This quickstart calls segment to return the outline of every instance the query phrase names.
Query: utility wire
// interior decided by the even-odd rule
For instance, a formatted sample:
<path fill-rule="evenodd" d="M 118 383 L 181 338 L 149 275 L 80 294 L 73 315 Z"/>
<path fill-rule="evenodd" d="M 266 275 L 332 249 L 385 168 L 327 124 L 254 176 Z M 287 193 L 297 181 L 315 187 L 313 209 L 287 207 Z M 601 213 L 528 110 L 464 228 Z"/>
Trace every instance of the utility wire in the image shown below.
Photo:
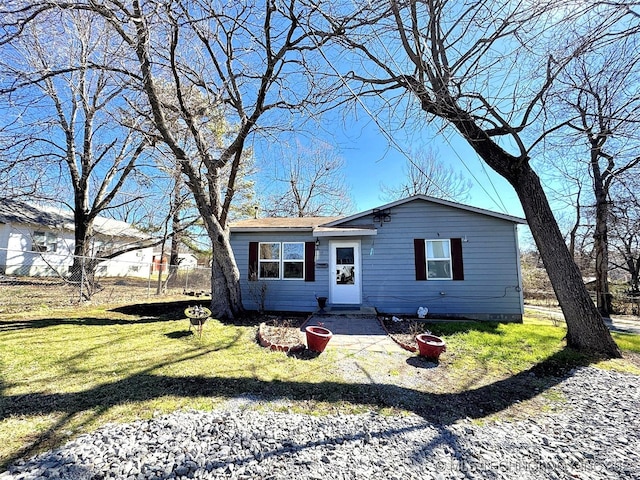
<path fill-rule="evenodd" d="M 455 201 L 455 200 L 447 191 L 434 181 L 428 177 L 403 148 L 393 137 L 379 121 L 377 117 L 369 110 L 360 97 L 351 87 L 344 77 L 325 54 L 321 46 L 314 40 L 317 49 L 323 58 L 338 77 L 356 101 L 375 124 L 383 135 L 394 148 L 405 157 L 406 157 L 409 162 L 431 181 L 431 184 L 435 186 L 445 197 Z"/>
<path fill-rule="evenodd" d="M 465 168 L 495 205 L 505 213 L 508 213 L 505 205 L 491 178 L 486 170 L 484 162 L 482 160 L 480 163 L 481 168 L 485 176 L 489 182 L 498 200 L 497 202 L 486 188 L 482 184 L 473 173 L 462 157 L 457 151 L 448 137 L 443 134 L 442 136 Z M 402 70 L 396 60 L 394 55 L 391 54 L 385 42 L 381 39 L 378 31 L 375 29 L 373 33 L 377 40 L 393 63 L 399 72 Z"/>
<path fill-rule="evenodd" d="M 440 185 L 427 176 L 411 157 L 386 129 L 364 103 L 356 92 L 351 87 L 348 82 L 334 64 L 327 56 L 323 50 L 322 45 L 318 44 L 314 37 L 310 35 L 314 40 L 317 49 L 324 60 L 337 76 L 363 110 L 376 125 L 382 134 L 395 149 L 400 153 L 419 171 L 446 197 L 454 201 L 456 200 Z M 488 174 L 482 161 L 480 162 L 482 170 L 485 175 L 498 199 L 498 202 L 482 184 L 473 173 L 462 157 L 460 156 L 447 136 L 443 135 L 445 140 L 465 168 L 480 187 L 496 206 L 507 214 L 507 209 L 503 201 L 492 180 Z M 394 57 L 380 37 L 378 32 L 374 30 L 374 35 L 387 54 L 400 72 L 401 69 Z"/>
<path fill-rule="evenodd" d="M 480 187 L 491 201 L 494 203 L 497 208 L 502 210 L 503 213 L 508 213 L 508 210 L 505 205 L 500 195 L 487 172 L 486 173 L 485 167 L 483 161 L 480 162 L 480 165 L 484 173 L 496 194 L 498 202 L 478 179 L 474 173 L 460 155 L 451 142 L 448 136 L 443 134 L 443 137 L 454 153 L 474 180 Z"/>

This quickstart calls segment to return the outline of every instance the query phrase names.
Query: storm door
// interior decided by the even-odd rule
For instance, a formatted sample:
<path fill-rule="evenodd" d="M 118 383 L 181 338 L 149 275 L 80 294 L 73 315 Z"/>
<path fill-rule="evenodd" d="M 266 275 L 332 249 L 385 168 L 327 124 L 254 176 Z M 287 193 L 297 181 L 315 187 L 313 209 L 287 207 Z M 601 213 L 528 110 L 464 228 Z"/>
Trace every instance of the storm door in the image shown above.
<path fill-rule="evenodd" d="M 361 281 L 360 258 L 360 241 L 330 241 L 331 257 L 330 291 L 331 295 L 329 300 L 333 304 L 361 304 Z"/>

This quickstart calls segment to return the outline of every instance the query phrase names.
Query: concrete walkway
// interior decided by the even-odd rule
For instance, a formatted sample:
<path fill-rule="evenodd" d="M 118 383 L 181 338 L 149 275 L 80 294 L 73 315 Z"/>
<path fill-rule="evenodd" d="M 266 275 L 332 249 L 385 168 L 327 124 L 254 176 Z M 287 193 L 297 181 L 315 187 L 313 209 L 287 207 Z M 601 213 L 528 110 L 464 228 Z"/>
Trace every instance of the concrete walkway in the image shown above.
<path fill-rule="evenodd" d="M 301 328 L 303 332 L 305 327 L 311 325 L 320 325 L 332 332 L 333 336 L 326 348 L 331 349 L 344 349 L 352 351 L 363 351 L 393 353 L 404 352 L 408 353 L 392 340 L 381 325 L 374 313 L 368 312 L 330 311 L 325 313 L 314 313 Z"/>

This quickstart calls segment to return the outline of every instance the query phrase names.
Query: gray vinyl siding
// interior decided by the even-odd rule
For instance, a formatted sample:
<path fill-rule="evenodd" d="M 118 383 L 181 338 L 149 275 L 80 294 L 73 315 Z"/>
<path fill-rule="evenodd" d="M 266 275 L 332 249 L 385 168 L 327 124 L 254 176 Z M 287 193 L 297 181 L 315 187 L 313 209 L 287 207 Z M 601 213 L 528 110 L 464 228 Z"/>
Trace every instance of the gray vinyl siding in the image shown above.
<path fill-rule="evenodd" d="M 305 242 L 314 241 L 311 231 L 304 233 L 289 232 L 275 233 L 233 233 L 231 239 L 232 247 L 241 278 L 242 299 L 244 307 L 250 310 L 258 310 L 257 292 L 261 284 L 266 284 L 265 309 L 273 311 L 311 312 L 318 308 L 315 295 L 322 296 L 326 294 L 328 282 L 328 269 L 315 269 L 315 281 L 309 282 L 302 280 L 277 280 L 273 279 L 253 281 L 248 281 L 249 253 L 249 242 Z"/>
<path fill-rule="evenodd" d="M 391 314 L 415 314 L 419 306 L 427 307 L 431 315 L 516 321 L 521 320 L 523 311 L 519 268 L 516 224 L 511 221 L 465 210 L 421 200 L 416 200 L 395 206 L 391 209 L 389 222 L 373 224 L 373 215 L 361 217 L 343 225 L 357 227 L 377 227 L 377 236 L 341 237 L 345 240 L 361 240 L 362 305 L 374 307 L 380 312 Z M 297 280 L 265 280 L 267 287 L 265 306 L 267 310 L 298 311 L 312 311 L 317 309 L 316 296 L 329 296 L 329 241 L 337 238 L 321 237 L 318 247 L 314 283 Z M 416 281 L 413 239 L 444 239 L 462 238 L 464 281 L 436 280 Z M 240 272 L 244 307 L 251 309 L 258 308 L 250 290 L 250 285 L 257 283 L 248 281 L 249 242 L 290 241 L 308 242 L 316 240 L 310 232 L 252 233 L 233 233 L 231 242 Z"/>
<path fill-rule="evenodd" d="M 377 236 L 362 238 L 363 305 L 376 307 L 380 312 L 404 314 L 415 313 L 418 307 L 425 306 L 434 315 L 519 320 L 522 310 L 516 229 L 513 222 L 485 215 L 423 201 L 413 201 L 391 209 L 390 222 L 377 225 Z M 464 277 L 463 281 L 443 280 L 416 281 L 413 239 L 445 239 L 462 238 Z M 352 224 L 365 225 L 373 223 L 373 216 L 356 219 Z"/>

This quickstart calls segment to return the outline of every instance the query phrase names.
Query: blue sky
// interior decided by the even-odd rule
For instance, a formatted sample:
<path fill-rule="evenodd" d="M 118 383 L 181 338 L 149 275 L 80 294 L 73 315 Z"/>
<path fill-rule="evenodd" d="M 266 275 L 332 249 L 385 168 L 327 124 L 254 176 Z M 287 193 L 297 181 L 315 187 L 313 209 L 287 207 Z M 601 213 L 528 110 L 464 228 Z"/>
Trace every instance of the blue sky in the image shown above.
<path fill-rule="evenodd" d="M 406 156 L 389 142 L 376 123 L 366 120 L 352 124 L 348 130 L 336 128 L 333 133 L 337 153 L 345 160 L 347 180 L 358 211 L 366 210 L 385 203 L 380 194 L 380 183 L 391 185 L 402 183 L 404 177 L 403 168 L 406 163 Z M 432 134 L 416 139 L 401 138 L 402 133 L 395 132 L 394 140 L 406 151 L 418 148 L 431 148 L 437 152 L 437 159 L 461 172 L 474 183 L 469 198 L 461 202 L 477 207 L 521 217 L 524 216 L 518 199 L 512 187 L 501 177 L 486 166 L 464 140 L 454 135 Z"/>
<path fill-rule="evenodd" d="M 439 160 L 453 168 L 456 172 L 460 171 L 473 182 L 469 197 L 461 202 L 465 204 L 501 213 L 524 218 L 520 202 L 512 187 L 505 180 L 483 163 L 466 141 L 451 131 L 440 133 L 398 131 L 394 131 L 392 143 L 376 123 L 368 117 L 350 123 L 345 120 L 334 122 L 330 132 L 324 135 L 326 141 L 335 147 L 335 153 L 344 159 L 346 180 L 351 189 L 351 194 L 356 206 L 356 212 L 364 211 L 388 203 L 381 197 L 380 184 L 394 185 L 402 182 L 404 175 L 403 169 L 407 160 L 404 153 L 421 147 L 430 148 L 436 152 Z M 521 248 L 529 248 L 533 243 L 529 229 L 526 225 L 518 225 Z"/>

